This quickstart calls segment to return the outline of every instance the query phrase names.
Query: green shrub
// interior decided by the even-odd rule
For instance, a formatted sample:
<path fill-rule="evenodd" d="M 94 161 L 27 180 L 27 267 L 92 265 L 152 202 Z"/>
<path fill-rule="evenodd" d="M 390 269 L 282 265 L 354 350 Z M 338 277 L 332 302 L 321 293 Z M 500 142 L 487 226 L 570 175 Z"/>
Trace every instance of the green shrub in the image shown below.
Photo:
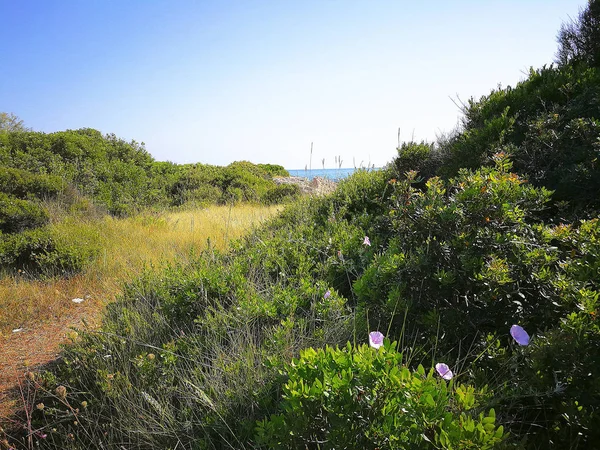
<path fill-rule="evenodd" d="M 66 236 L 61 236 L 51 229 L 44 227 L 13 234 L 0 234 L 0 268 L 7 272 L 13 272 L 20 270 L 28 275 L 33 277 L 40 276 L 46 277 L 70 275 L 81 272 L 100 251 L 99 242 L 92 236 L 88 236 L 85 240 L 81 240 L 79 235 L 73 234 Z"/>
<path fill-rule="evenodd" d="M 10 195 L 0 192 L 0 230 L 4 233 L 18 233 L 28 229 L 40 227 L 48 223 L 49 217 L 46 211 L 40 205 L 29 200 L 22 200 Z"/>
<path fill-rule="evenodd" d="M 420 178 L 426 180 L 436 175 L 443 162 L 442 156 L 438 148 L 435 144 L 408 142 L 410 143 L 404 143 L 397 149 L 398 155 L 393 161 L 394 169 L 398 174 L 403 174 L 409 171 L 417 171 Z"/>
<path fill-rule="evenodd" d="M 291 201 L 297 199 L 300 195 L 301 191 L 299 186 L 294 184 L 282 184 L 271 188 L 264 194 L 262 198 L 262 202 L 268 204 L 277 204 L 286 202 Z"/>
<path fill-rule="evenodd" d="M 272 177 L 278 176 L 281 177 L 289 177 L 289 173 L 284 167 L 280 165 L 270 164 L 257 164 L 257 166 L 268 174 Z"/>
<path fill-rule="evenodd" d="M 41 174 L 34 174 L 25 170 L 18 169 L 7 167 L 0 167 L 0 191 L 22 199 L 32 197 L 43 199 L 55 197 L 63 188 L 63 182 L 60 177 Z"/>
<path fill-rule="evenodd" d="M 349 345 L 344 349 L 308 349 L 301 351 L 300 358 L 292 361 L 285 369 L 289 378 L 283 389 L 283 400 L 280 406 L 281 412 L 259 422 L 257 428 L 257 441 L 268 449 L 404 449 L 409 448 L 492 449 L 503 440 L 503 426 L 496 426 L 494 409 L 482 413 L 479 404 L 486 394 L 469 386 L 449 384 L 434 373 L 433 368 L 427 372 L 421 365 L 413 372 L 403 365 L 402 354 L 397 352 L 394 345 L 388 344 L 378 350 L 362 345 L 355 349 Z"/>
<path fill-rule="evenodd" d="M 492 155 L 502 150 L 512 154 L 515 171 L 526 176 L 533 185 L 545 187 L 555 191 L 554 201 L 569 202 L 571 211 L 599 208 L 600 188 L 599 166 L 596 161 L 600 134 L 600 68 L 577 64 L 568 64 L 558 68 L 550 67 L 530 71 L 528 78 L 515 86 L 496 90 L 476 101 L 471 99 L 465 108 L 462 129 L 441 146 L 441 151 L 445 154 L 444 163 L 437 173 L 447 178 L 455 176 L 461 168 L 475 169 L 483 165 L 492 165 Z"/>

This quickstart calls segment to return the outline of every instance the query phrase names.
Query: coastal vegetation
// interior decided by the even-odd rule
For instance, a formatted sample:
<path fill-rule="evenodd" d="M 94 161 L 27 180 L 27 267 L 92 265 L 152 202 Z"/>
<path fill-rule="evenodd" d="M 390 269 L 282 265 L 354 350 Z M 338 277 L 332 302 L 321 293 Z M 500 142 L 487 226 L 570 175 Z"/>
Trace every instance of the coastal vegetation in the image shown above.
<path fill-rule="evenodd" d="M 128 280 L 118 300 L 106 306 L 100 329 L 77 329 L 52 369 L 26 373 L 22 383 L 23 413 L 14 419 L 22 431 L 4 436 L 6 446 L 51 448 L 330 449 L 509 449 L 596 449 L 600 440 L 600 260 L 599 183 L 600 105 L 598 65 L 600 2 L 592 0 L 576 21 L 561 28 L 557 64 L 533 71 L 514 88 L 498 89 L 465 105 L 462 127 L 436 143 L 404 143 L 388 166 L 378 171 L 359 170 L 324 197 L 302 197 L 222 251 L 208 245 L 192 255 Z M 15 235 L 40 227 L 51 216 L 20 204 L 23 225 L 5 231 Z M 191 165 L 182 192 L 194 192 L 204 170 Z M 219 198 L 249 199 L 243 188 L 229 183 Z M 115 215 L 128 209 L 112 209 L 107 199 L 105 207 Z"/>
<path fill-rule="evenodd" d="M 160 211 L 176 207 L 182 209 L 212 205 L 236 204 L 241 202 L 270 205 L 288 201 L 300 195 L 297 186 L 279 186 L 273 180 L 273 176 L 287 176 L 287 171 L 280 166 L 268 164 L 253 164 L 245 161 L 235 162 L 225 167 L 197 164 L 180 165 L 155 161 L 140 143 L 133 141 L 128 143 L 112 135 L 103 136 L 96 130 L 84 129 L 46 134 L 12 126 L 0 131 L 0 270 L 7 274 L 24 273 L 34 278 L 73 275 L 82 271 L 99 254 L 101 247 L 96 233 L 89 226 L 87 236 L 83 226 L 67 238 L 61 237 L 58 224 L 71 219 L 133 216 L 143 211 Z"/>

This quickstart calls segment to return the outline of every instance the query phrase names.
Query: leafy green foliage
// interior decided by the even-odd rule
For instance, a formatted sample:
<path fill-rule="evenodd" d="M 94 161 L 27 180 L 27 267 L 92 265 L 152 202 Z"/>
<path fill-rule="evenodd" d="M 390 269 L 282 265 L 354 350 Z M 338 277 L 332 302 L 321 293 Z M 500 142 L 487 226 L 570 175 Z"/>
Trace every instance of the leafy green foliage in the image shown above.
<path fill-rule="evenodd" d="M 349 345 L 343 349 L 324 348 L 316 350 L 309 348 L 301 352 L 299 359 L 294 359 L 285 369 L 289 378 L 284 387 L 280 413 L 258 422 L 257 435 L 259 443 L 270 449 L 318 448 L 323 449 L 398 449 L 415 448 L 490 449 L 503 440 L 503 426 L 496 427 L 494 410 L 478 413 L 477 405 L 486 394 L 469 386 L 449 384 L 436 375 L 433 369 L 426 372 L 422 365 L 412 371 L 402 364 L 402 355 L 388 342 L 383 349 L 375 350 L 364 344 L 355 349 Z"/>
<path fill-rule="evenodd" d="M 404 174 L 409 171 L 417 171 L 420 178 L 425 180 L 435 176 L 439 168 L 443 162 L 443 158 L 439 151 L 438 146 L 424 142 L 418 143 L 411 142 L 403 144 L 397 149 L 398 155 L 393 161 L 395 171 L 399 174 Z"/>
<path fill-rule="evenodd" d="M 37 203 L 27 200 L 22 200 L 10 195 L 0 192 L 0 232 L 7 233 L 18 233 L 25 230 L 42 226 L 48 222 L 49 217 L 46 211 Z"/>
<path fill-rule="evenodd" d="M 447 156 L 439 171 L 440 175 L 447 177 L 456 175 L 461 167 L 476 168 L 483 164 L 489 165 L 493 154 L 502 149 L 512 155 L 515 170 L 526 176 L 534 185 L 543 186 L 555 192 L 554 201 L 570 202 L 572 210 L 592 207 L 597 209 L 600 190 L 597 156 L 600 133 L 600 86 L 600 73 L 597 68 L 592 68 L 582 65 L 567 65 L 559 68 L 543 68 L 537 71 L 531 70 L 529 77 L 514 88 L 498 89 L 478 101 L 470 100 L 464 110 L 463 130 L 445 143 L 442 151 Z"/>
<path fill-rule="evenodd" d="M 73 236 L 68 237 L 58 236 L 47 228 L 37 228 L 13 234 L 0 234 L 0 268 L 7 272 L 21 272 L 25 275 L 32 277 L 68 276 L 82 271 L 99 252 L 100 248 L 94 236 L 85 236 L 83 240 Z"/>
<path fill-rule="evenodd" d="M 263 202 L 267 204 L 278 204 L 290 201 L 297 199 L 300 195 L 301 191 L 299 186 L 294 184 L 282 184 L 274 187 L 270 189 L 264 194 L 263 198 Z"/>
<path fill-rule="evenodd" d="M 12 132 L 27 131 L 23 124 L 23 121 L 19 117 L 12 113 L 0 112 L 0 134 L 7 132 Z"/>
<path fill-rule="evenodd" d="M 6 167 L 0 167 L 0 192 L 6 193 L 22 199 L 34 197 L 40 199 L 47 199 L 56 197 L 63 189 L 63 183 L 60 177 L 43 174 L 35 174 L 25 170 Z"/>

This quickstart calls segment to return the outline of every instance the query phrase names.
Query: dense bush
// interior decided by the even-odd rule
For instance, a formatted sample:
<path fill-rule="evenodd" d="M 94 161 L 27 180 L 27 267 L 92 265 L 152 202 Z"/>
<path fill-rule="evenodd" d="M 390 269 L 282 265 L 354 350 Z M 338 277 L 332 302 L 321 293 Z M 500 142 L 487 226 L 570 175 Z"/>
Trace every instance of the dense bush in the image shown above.
<path fill-rule="evenodd" d="M 45 232 L 26 234 L 20 237 L 5 235 L 44 226 L 50 219 L 47 209 L 53 212 L 52 221 L 59 221 L 70 215 L 90 214 L 95 217 L 107 212 L 116 216 L 126 216 L 150 208 L 156 209 L 178 206 L 234 203 L 244 201 L 270 204 L 288 201 L 298 196 L 297 187 L 280 188 L 273 181 L 273 175 L 288 175 L 282 166 L 268 164 L 256 165 L 249 162 L 238 162 L 222 167 L 199 164 L 178 165 L 168 162 L 155 162 L 142 145 L 134 141 L 128 143 L 112 135 L 104 135 L 93 129 L 84 129 L 47 134 L 12 128 L 0 133 L 0 231 L 5 234 L 3 268 L 9 270 L 27 267 L 58 267 L 57 273 L 69 273 L 82 265 L 78 258 L 88 259 L 86 245 L 79 256 L 72 250 L 49 250 L 40 254 L 39 247 L 50 248 L 54 245 L 47 240 L 42 246 L 40 238 Z M 19 265 L 11 269 L 10 260 Z M 27 238 L 35 239 L 27 244 Z M 28 256 L 34 259 L 26 262 Z M 46 201 L 44 208 L 41 201 Z"/>
<path fill-rule="evenodd" d="M 35 174 L 25 170 L 6 167 L 0 167 L 0 192 L 13 195 L 21 199 L 33 197 L 41 199 L 46 199 L 55 197 L 64 188 L 62 178 L 55 176 L 51 176 L 43 174 Z"/>
<path fill-rule="evenodd" d="M 299 186 L 294 184 L 282 184 L 271 188 L 262 196 L 262 201 L 267 204 L 278 204 L 297 199 L 300 195 L 301 191 Z"/>
<path fill-rule="evenodd" d="M 427 372 L 421 365 L 414 372 L 404 366 L 402 356 L 389 342 L 384 348 L 376 350 L 363 345 L 355 349 L 349 344 L 344 350 L 328 348 L 316 350 L 310 348 L 300 352 L 300 359 L 294 359 L 285 369 L 289 378 L 283 389 L 282 412 L 258 423 L 257 436 L 260 444 L 269 449 L 404 449 L 408 448 L 477 449 L 490 449 L 503 440 L 503 426 L 496 427 L 494 410 L 480 412 L 480 403 L 486 394 L 469 386 L 449 384 L 434 373 L 433 368 Z"/>
<path fill-rule="evenodd" d="M 49 217 L 46 211 L 37 203 L 27 200 L 22 200 L 10 195 L 0 192 L 0 231 L 4 233 L 18 233 L 28 229 L 39 227 L 44 225 L 49 221 Z"/>
<path fill-rule="evenodd" d="M 74 236 L 59 236 L 49 228 L 37 228 L 13 234 L 0 234 L 0 268 L 7 273 L 19 271 L 31 277 L 39 277 L 66 276 L 81 272 L 100 251 L 98 240 L 93 236 L 86 236 L 81 240 Z"/>
<path fill-rule="evenodd" d="M 410 142 L 404 143 L 397 149 L 398 155 L 393 162 L 395 171 L 399 174 L 404 174 L 409 171 L 417 171 L 420 178 L 426 180 L 436 175 L 443 162 L 443 158 L 437 145 L 432 143 L 421 142 L 421 143 Z"/>

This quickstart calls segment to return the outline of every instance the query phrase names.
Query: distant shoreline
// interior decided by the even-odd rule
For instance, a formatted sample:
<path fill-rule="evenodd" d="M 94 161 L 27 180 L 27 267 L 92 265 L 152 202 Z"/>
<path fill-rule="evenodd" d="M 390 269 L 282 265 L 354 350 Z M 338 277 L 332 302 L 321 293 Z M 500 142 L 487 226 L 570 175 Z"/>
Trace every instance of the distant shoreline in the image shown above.
<path fill-rule="evenodd" d="M 290 175 L 294 177 L 300 177 L 308 179 L 309 181 L 318 177 L 334 181 L 338 181 L 348 177 L 356 171 L 362 168 L 334 168 L 322 169 L 314 168 L 312 169 L 287 169 Z M 364 168 L 370 170 L 378 170 L 379 168 L 372 169 L 370 168 Z"/>

